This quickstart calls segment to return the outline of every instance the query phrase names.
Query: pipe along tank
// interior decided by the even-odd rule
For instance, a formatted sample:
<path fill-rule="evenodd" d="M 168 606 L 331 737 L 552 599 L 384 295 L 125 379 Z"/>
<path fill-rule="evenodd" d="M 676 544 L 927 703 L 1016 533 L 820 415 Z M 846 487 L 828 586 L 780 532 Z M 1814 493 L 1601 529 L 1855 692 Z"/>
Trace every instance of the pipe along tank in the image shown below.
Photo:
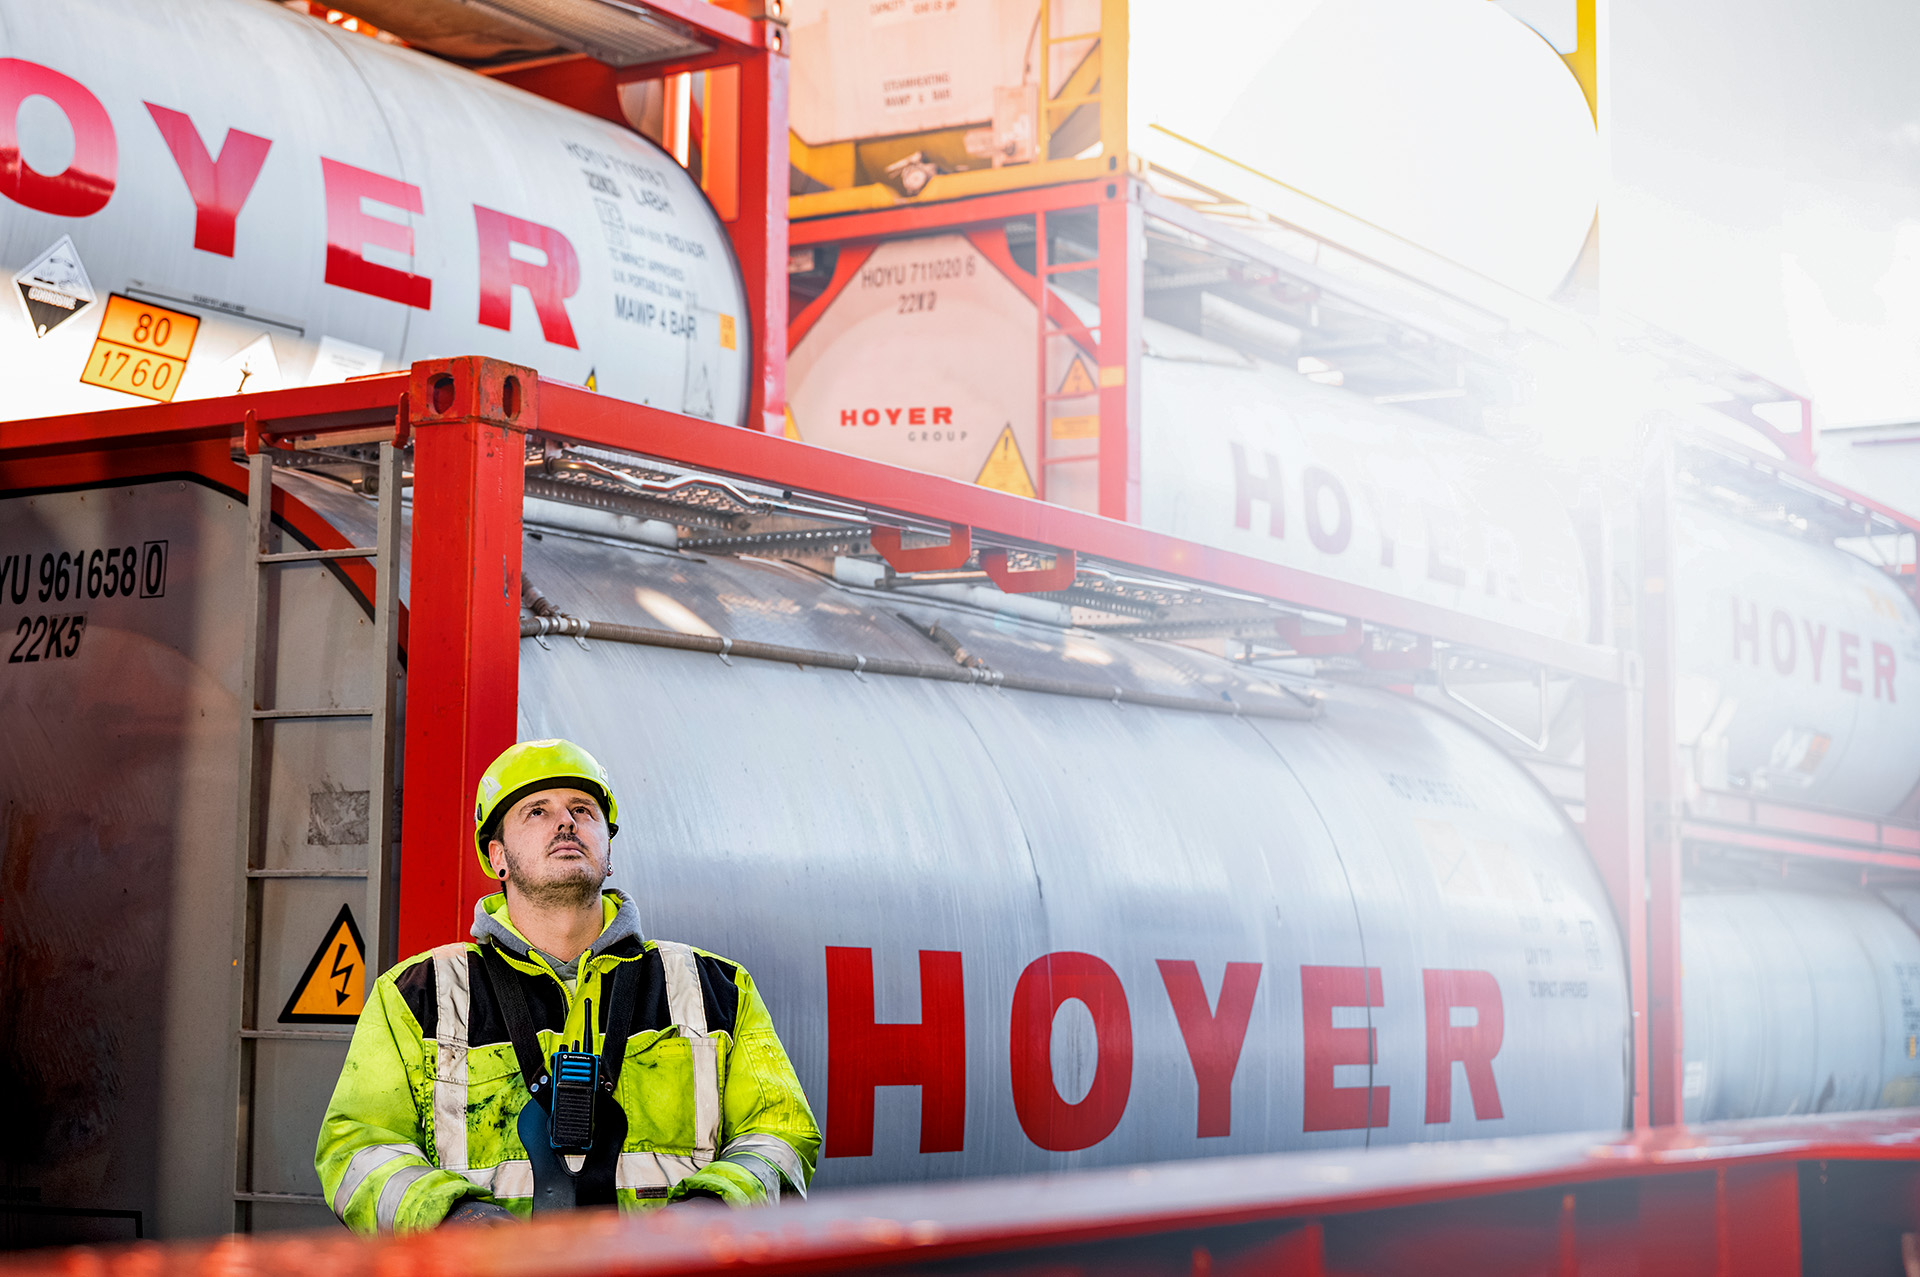
<path fill-rule="evenodd" d="M 1250 673 L 1184 647 L 1072 631 L 1029 601 L 919 597 L 781 565 L 649 549 L 583 510 L 530 501 L 526 570 L 564 610 L 599 620 L 920 662 L 949 659 L 924 631 L 935 623 L 997 670 L 1188 701 L 1133 704 L 566 639 L 523 643 L 521 735 L 578 737 L 610 764 L 630 812 L 615 861 L 651 929 L 740 959 L 759 977 L 827 1132 L 821 1185 L 1117 1163 L 1142 1159 L 1619 1126 L 1627 1103 L 1628 1018 L 1620 938 L 1592 865 L 1561 811 L 1508 756 L 1454 720 L 1389 694 Z M 437 354 L 496 353 L 662 406 L 738 420 L 744 332 L 724 341 L 740 289 L 719 227 L 683 172 L 633 135 L 423 59 L 240 0 L 93 15 L 7 4 L 1 77 L 21 167 L 5 168 L 3 245 L 21 300 L 0 340 L 16 414 L 72 411 L 156 396 L 162 363 L 181 395 L 318 379 Z M 205 477 L 172 477 L 0 499 L 0 596 L 11 638 L 0 698 L 5 893 L 0 893 L 0 1066 L 21 1117 L 4 1134 L 7 1177 L 48 1204 L 142 1209 L 160 1234 L 218 1232 L 231 1224 L 236 796 L 245 522 L 237 492 Z M 1742 968 L 1723 945 L 1687 959 L 1716 1002 L 1706 1045 L 1689 1033 L 1706 1116 L 1898 1101 L 1918 1075 L 1896 989 L 1920 964 L 1920 940 L 1874 897 L 1737 886 L 1689 899 L 1689 918 L 1729 913 L 1765 963 L 1753 998 L 1721 998 Z M 362 738 L 338 723 L 293 720 L 272 726 L 257 1021 L 269 1025 L 352 891 L 336 876 L 365 865 L 369 784 Z M 256 1227 L 318 1223 L 319 1209 L 271 1195 L 312 1192 L 311 1139 L 342 1054 L 337 1042 L 289 1037 L 258 1042 L 248 1141 Z M 365 608 L 328 568 L 276 573 L 271 636 L 275 704 L 365 705 L 374 667 Z M 318 479 L 284 476 L 286 491 L 365 543 L 365 501 Z M 1776 1002 L 1842 1012 L 1849 1028 L 1812 1056 Z M 235 92 L 208 51 L 304 68 Z M 1766 944 L 1764 919 L 1795 935 L 1871 927 L 1873 946 Z M 479 153 L 440 148 L 477 122 L 503 145 Z M 82 384 L 101 340 L 133 360 Z M 160 311 L 199 320 L 191 342 L 155 330 Z M 115 573 L 79 571 L 115 548 Z M 1207 713 L 1226 692 L 1246 714 Z"/>

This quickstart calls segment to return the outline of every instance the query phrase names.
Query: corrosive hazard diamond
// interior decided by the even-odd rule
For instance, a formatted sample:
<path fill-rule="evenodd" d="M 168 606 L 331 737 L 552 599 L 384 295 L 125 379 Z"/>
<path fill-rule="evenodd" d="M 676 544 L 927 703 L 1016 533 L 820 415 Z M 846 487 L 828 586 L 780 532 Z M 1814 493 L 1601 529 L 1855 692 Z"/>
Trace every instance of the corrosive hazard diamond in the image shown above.
<path fill-rule="evenodd" d="M 70 236 L 64 236 L 13 277 L 19 298 L 37 337 L 43 337 L 67 321 L 89 309 L 97 297 Z"/>

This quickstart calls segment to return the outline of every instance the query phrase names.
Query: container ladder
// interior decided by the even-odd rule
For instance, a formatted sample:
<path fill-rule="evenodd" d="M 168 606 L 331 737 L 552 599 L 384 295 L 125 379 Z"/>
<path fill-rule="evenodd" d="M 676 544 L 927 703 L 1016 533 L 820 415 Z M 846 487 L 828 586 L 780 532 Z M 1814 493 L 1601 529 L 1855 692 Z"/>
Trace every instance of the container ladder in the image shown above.
<path fill-rule="evenodd" d="M 1054 30 L 1063 5 L 1061 0 L 1042 0 L 1037 21 L 1037 106 L 1035 160 L 1042 162 L 1052 159 L 1052 138 L 1064 122 L 1057 117 L 1069 117 L 1080 108 L 1090 106 L 1103 112 L 1107 77 L 1098 74 L 1090 88 L 1077 92 L 1068 92 L 1077 76 L 1070 68 L 1066 84 L 1054 85 L 1053 54 L 1056 49 L 1069 44 L 1091 42 L 1088 59 L 1102 57 L 1105 51 L 1101 47 L 1107 25 L 1104 3 L 1100 23 L 1094 30 L 1055 35 Z M 1099 131 L 1104 140 L 1105 128 Z"/>
<path fill-rule="evenodd" d="M 1080 427 L 1090 416 L 1097 424 L 1100 414 L 1098 371 L 1090 371 L 1088 388 L 1081 391 L 1060 383 L 1053 373 L 1056 352 L 1066 352 L 1057 365 L 1070 373 L 1077 365 L 1083 370 L 1090 359 L 1096 369 L 1109 360 L 1100 325 L 1063 324 L 1054 317 L 1055 309 L 1072 318 L 1068 304 L 1056 296 L 1052 282 L 1062 275 L 1083 271 L 1098 272 L 1103 258 L 1096 240 L 1093 257 L 1056 263 L 1049 249 L 1048 211 L 1042 209 L 1035 212 L 1035 270 L 1034 285 L 1037 319 L 1038 432 L 1033 480 L 1039 500 L 1054 500 L 1052 474 L 1054 467 L 1099 464 L 1098 427 L 1091 433 L 1092 448 L 1055 452 L 1056 430 L 1071 422 Z M 1077 428 L 1061 438 L 1089 439 L 1084 429 Z"/>
<path fill-rule="evenodd" d="M 251 456 L 247 504 L 250 570 L 246 573 L 246 628 L 241 659 L 241 704 L 249 716 L 242 724 L 237 856 L 239 880 L 233 928 L 236 999 L 231 1019 L 234 1067 L 234 1231 L 251 1232 L 257 1203 L 327 1206 L 320 1193 L 261 1191 L 255 1187 L 255 1152 L 261 1115 L 256 1102 L 257 1067 L 262 1046 L 294 1042 L 348 1042 L 351 1028 L 289 1027 L 271 1023 L 273 992 L 263 995 L 260 969 L 264 884 L 271 879 L 363 879 L 364 988 L 370 993 L 372 978 L 393 960 L 387 939 L 397 822 L 395 789 L 399 579 L 402 475 L 401 450 L 388 441 L 380 443 L 375 546 L 273 552 L 272 494 L 274 461 L 266 445 Z M 380 668 L 371 705 L 348 708 L 262 706 L 270 647 L 267 574 L 287 566 L 358 558 L 369 560 L 374 568 L 373 641 Z M 368 845 L 365 870 L 268 868 L 262 864 L 271 770 L 266 738 L 275 722 L 323 719 L 364 721 L 369 729 Z"/>

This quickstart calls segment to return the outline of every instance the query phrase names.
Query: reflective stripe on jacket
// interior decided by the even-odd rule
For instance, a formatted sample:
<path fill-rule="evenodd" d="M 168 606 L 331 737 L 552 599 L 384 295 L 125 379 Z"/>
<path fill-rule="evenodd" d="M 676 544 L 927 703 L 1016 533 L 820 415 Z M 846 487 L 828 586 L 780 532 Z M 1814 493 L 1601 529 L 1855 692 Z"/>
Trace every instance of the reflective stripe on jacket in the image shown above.
<path fill-rule="evenodd" d="M 580 960 L 572 987 L 506 923 L 503 896 L 487 897 L 476 910 L 475 934 L 494 944 L 522 982 L 544 1054 L 587 1037 L 586 1005 L 593 1007 L 593 1049 L 601 1049 L 611 974 L 625 963 L 639 963 L 640 981 L 617 1097 L 629 1121 L 615 1179 L 617 1200 L 626 1209 L 661 1203 L 676 1185 L 709 1188 L 731 1201 L 763 1200 L 785 1189 L 805 1194 L 821 1141 L 807 1102 L 751 978 L 741 966 L 687 945 L 640 939 L 631 902 L 609 891 L 606 931 Z M 432 1228 L 464 1197 L 488 1198 L 524 1216 L 530 1209 L 533 1174 L 517 1132 L 517 1116 L 529 1097 L 504 1021 L 481 974 L 481 943 L 462 943 L 419 954 L 380 976 L 366 1003 L 320 1132 L 315 1161 L 328 1202 L 344 1223 L 362 1233 Z"/>

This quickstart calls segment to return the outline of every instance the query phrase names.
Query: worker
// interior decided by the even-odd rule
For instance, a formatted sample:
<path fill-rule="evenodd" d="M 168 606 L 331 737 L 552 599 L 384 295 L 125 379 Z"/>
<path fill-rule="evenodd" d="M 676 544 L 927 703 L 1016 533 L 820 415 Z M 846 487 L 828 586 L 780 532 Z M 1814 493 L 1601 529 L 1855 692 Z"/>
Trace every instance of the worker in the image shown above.
<path fill-rule="evenodd" d="M 541 1211 L 614 1204 L 633 1210 L 702 1196 L 744 1206 L 806 1193 L 820 1148 L 820 1133 L 764 1003 L 744 967 L 688 945 L 643 938 L 634 901 L 606 888 L 619 810 L 606 771 L 584 748 L 561 739 L 514 744 L 495 760 L 478 783 L 474 844 L 485 873 L 503 880 L 503 890 L 477 902 L 470 940 L 407 958 L 379 977 L 367 998 L 319 1134 L 315 1161 L 326 1199 L 346 1226 L 363 1233 L 421 1230 L 448 1223 L 503 1221 Z"/>

